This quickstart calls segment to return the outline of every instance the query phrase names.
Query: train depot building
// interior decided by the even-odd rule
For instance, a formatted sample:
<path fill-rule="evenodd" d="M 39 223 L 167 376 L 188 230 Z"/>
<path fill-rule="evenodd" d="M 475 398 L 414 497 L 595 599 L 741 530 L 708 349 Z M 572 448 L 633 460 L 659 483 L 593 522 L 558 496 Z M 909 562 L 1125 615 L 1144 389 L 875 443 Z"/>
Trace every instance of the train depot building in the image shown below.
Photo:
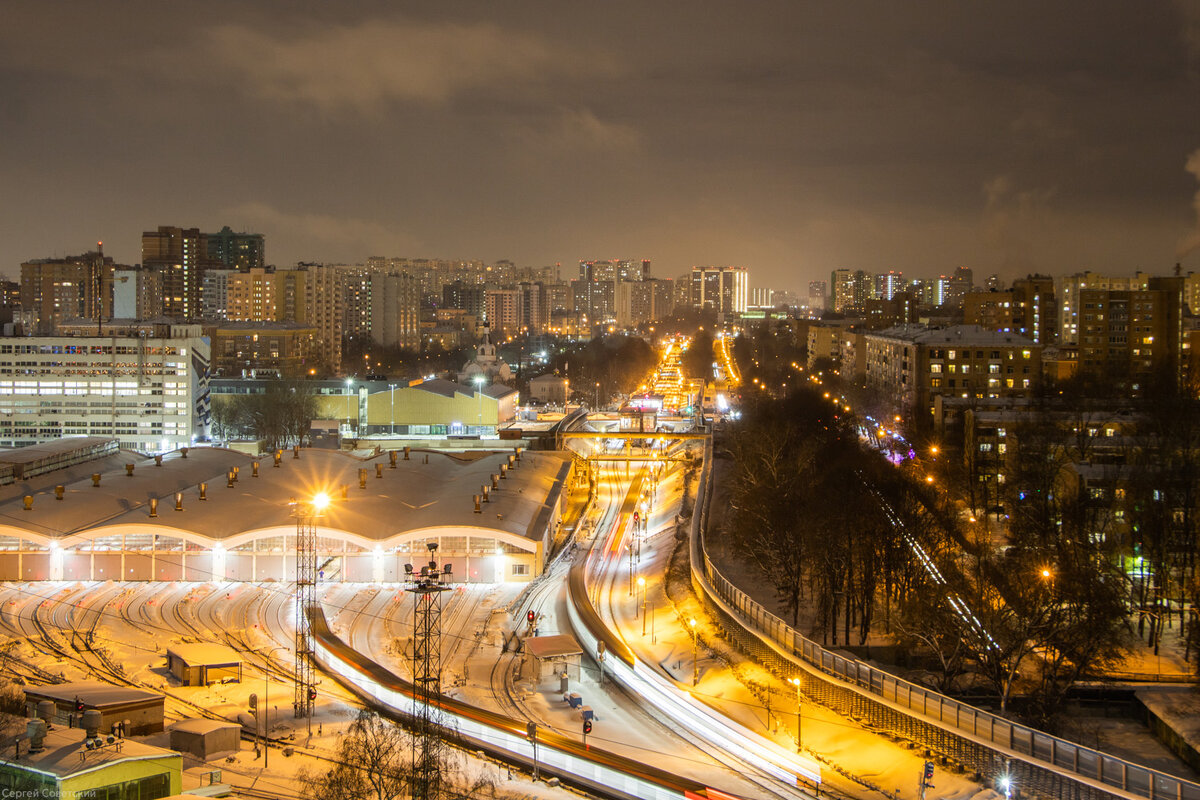
<path fill-rule="evenodd" d="M 257 457 L 221 448 L 183 448 L 153 458 L 96 446 L 95 441 L 66 439 L 40 448 L 61 448 L 61 467 L 35 475 L 0 479 L 0 580 L 233 581 L 294 580 L 297 516 L 321 492 L 331 502 L 314 520 L 321 580 L 387 583 L 404 581 L 406 565 L 426 565 L 432 543 L 440 564 L 449 564 L 457 581 L 469 582 L 527 582 L 540 574 L 555 542 L 563 535 L 562 518 L 575 467 L 569 454 L 550 451 L 532 452 L 513 447 L 449 453 L 409 449 L 362 455 L 319 449 L 289 450 Z"/>

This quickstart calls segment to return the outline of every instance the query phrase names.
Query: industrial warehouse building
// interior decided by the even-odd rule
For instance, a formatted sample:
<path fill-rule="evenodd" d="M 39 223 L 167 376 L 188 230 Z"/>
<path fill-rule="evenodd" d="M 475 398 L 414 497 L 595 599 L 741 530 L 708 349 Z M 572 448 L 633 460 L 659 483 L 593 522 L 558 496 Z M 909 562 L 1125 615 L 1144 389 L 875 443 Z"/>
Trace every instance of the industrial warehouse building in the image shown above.
<path fill-rule="evenodd" d="M 438 543 L 438 561 L 452 566 L 454 576 L 468 582 L 529 581 L 538 575 L 561 530 L 561 519 L 574 467 L 569 455 L 557 452 L 471 451 L 452 454 L 417 450 L 365 456 L 319 449 L 286 450 L 280 458 L 254 457 L 222 448 L 190 448 L 151 458 L 122 451 L 104 453 L 102 447 L 92 460 L 69 459 L 70 466 L 0 486 L 0 580 L 250 581 L 291 580 L 295 573 L 295 501 L 303 502 L 322 490 L 332 498 L 331 506 L 315 522 L 321 578 L 327 581 L 403 582 L 405 565 L 426 563 L 429 543 Z M 56 445 L 69 450 L 77 440 L 66 440 Z"/>
<path fill-rule="evenodd" d="M 100 436 L 117 439 L 121 446 L 148 452 L 165 452 L 207 437 L 210 345 L 196 325 L 152 324 L 122 328 L 108 322 L 107 335 L 0 338 L 0 446 L 23 446 L 70 436 Z"/>
<path fill-rule="evenodd" d="M 467 385 L 440 379 L 428 379 L 405 384 L 382 381 L 340 380 L 306 381 L 303 385 L 317 397 L 317 419 L 336 421 L 342 437 L 361 437 L 433 439 L 459 436 L 480 437 L 495 437 L 500 427 L 515 419 L 520 396 L 516 390 L 503 384 L 472 383 Z M 239 396 L 265 393 L 272 384 L 271 380 L 235 380 L 213 379 L 211 387 L 213 405 L 222 405 Z"/>
<path fill-rule="evenodd" d="M 84 712 L 93 710 L 100 712 L 100 728 L 106 733 L 114 730 L 113 725 L 124 725 L 124 733 L 130 735 L 143 735 L 164 730 L 164 717 L 165 699 L 163 695 L 138 688 L 118 686 L 96 681 L 72 682 L 25 688 L 25 702 L 27 713 L 32 715 L 42 702 L 53 703 L 54 713 L 45 717 L 50 723 L 79 726 Z"/>
<path fill-rule="evenodd" d="M 125 798 L 161 798 L 182 791 L 182 758 L 180 753 L 128 739 L 92 747 L 86 745 L 87 732 L 79 727 L 47 726 L 45 721 L 13 718 L 0 729 L 0 735 L 6 743 L 16 743 L 0 752 L 0 797 Z"/>

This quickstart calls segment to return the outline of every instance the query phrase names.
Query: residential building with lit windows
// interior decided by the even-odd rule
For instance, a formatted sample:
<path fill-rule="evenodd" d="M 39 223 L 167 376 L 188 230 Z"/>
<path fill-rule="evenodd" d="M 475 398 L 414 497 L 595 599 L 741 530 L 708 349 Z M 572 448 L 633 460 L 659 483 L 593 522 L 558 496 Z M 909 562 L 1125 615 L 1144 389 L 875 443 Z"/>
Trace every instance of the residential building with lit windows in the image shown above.
<path fill-rule="evenodd" d="M 119 268 L 110 257 L 105 256 L 100 242 L 96 250 L 80 255 L 57 259 L 37 259 L 20 264 L 20 307 L 34 316 L 36 333 L 46 335 L 57 334 L 59 323 L 80 317 L 96 320 L 113 316 L 112 302 L 114 269 Z"/>
<path fill-rule="evenodd" d="M 114 320 L 111 336 L 0 337 L 0 447 L 21 446 L 76 436 L 102 436 L 117 439 L 121 447 L 147 452 L 160 452 L 186 446 L 208 435 L 210 348 L 198 325 L 152 324 L 130 327 Z"/>
<path fill-rule="evenodd" d="M 313 326 L 284 322 L 227 322 L 218 324 L 206 325 L 204 329 L 211 342 L 213 375 L 225 377 L 272 377 L 297 378 L 308 374 L 309 369 L 313 367 L 316 348 L 317 330 Z"/>
<path fill-rule="evenodd" d="M 1151 377 L 1175 381 L 1179 379 L 1184 341 L 1182 310 L 1184 278 L 1155 277 L 1148 279 L 1146 289 L 1131 290 L 1082 289 L 1078 296 L 1078 367 L 1080 371 L 1127 383 L 1130 391 L 1139 391 Z"/>
<path fill-rule="evenodd" d="M 1057 316 L 1057 305 L 1053 278 L 1037 275 L 1014 281 L 1012 288 L 1006 291 L 969 292 L 963 300 L 964 324 L 976 325 L 1002 333 L 1017 333 L 1042 344 L 1055 342 L 1058 333 Z"/>
<path fill-rule="evenodd" d="M 224 226 L 219 232 L 207 234 L 209 253 L 216 262 L 229 269 L 243 270 L 260 269 L 266 266 L 265 253 L 265 239 L 264 234 L 240 232 L 235 232 L 228 226 Z"/>
<path fill-rule="evenodd" d="M 1058 294 L 1059 304 L 1059 343 L 1073 345 L 1079 343 L 1079 314 L 1081 310 L 1081 293 L 1086 290 L 1131 291 L 1139 291 L 1149 288 L 1150 274 L 1139 271 L 1128 277 L 1113 277 L 1087 271 L 1060 278 Z"/>
<path fill-rule="evenodd" d="M 187 229 L 171 226 L 160 226 L 155 230 L 142 233 L 142 255 L 143 267 L 158 272 L 161 276 L 163 298 L 163 314 L 183 322 L 198 321 L 202 314 L 202 290 L 204 275 L 209 268 L 223 266 L 209 257 L 207 235 L 195 228 Z"/>
<path fill-rule="evenodd" d="M 999 333 L 976 326 L 959 325 L 937 330 L 911 324 L 864 335 L 864 377 L 868 386 L 883 393 L 897 410 L 916 414 L 920 422 L 929 422 L 934 412 L 934 398 L 941 396 L 981 399 L 1030 396 L 1040 384 L 1042 346 L 1020 335 Z"/>
<path fill-rule="evenodd" d="M 749 278 L 747 268 L 738 266 L 698 266 L 692 268 L 690 276 L 690 306 L 697 309 L 707 309 L 715 311 L 719 314 L 744 314 L 748 308 L 749 298 Z"/>

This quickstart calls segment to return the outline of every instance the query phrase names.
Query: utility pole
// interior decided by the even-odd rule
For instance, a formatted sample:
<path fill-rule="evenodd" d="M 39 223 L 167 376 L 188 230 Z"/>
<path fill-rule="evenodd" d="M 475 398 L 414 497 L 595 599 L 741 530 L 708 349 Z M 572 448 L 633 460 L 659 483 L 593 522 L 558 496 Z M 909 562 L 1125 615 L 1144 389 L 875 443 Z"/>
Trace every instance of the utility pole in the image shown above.
<path fill-rule="evenodd" d="M 428 542 L 430 561 L 419 569 L 419 573 L 413 574 L 411 565 L 406 565 L 406 570 L 413 582 L 409 589 L 415 594 L 413 655 L 414 697 L 414 728 L 412 762 L 412 797 L 416 800 L 437 800 L 442 797 L 442 772 L 444 760 L 440 709 L 441 645 L 441 594 L 450 588 L 443 583 L 450 580 L 452 572 L 450 563 L 440 567 L 436 559 L 437 542 Z"/>
<path fill-rule="evenodd" d="M 309 615 L 310 610 L 316 608 L 316 585 L 317 577 L 316 554 L 316 520 L 323 515 L 330 502 L 329 496 L 321 491 L 307 502 L 292 502 L 293 514 L 296 519 L 296 573 L 295 592 L 296 628 L 294 714 L 296 718 L 306 717 L 308 732 L 311 736 L 311 718 L 316 697 L 313 656 L 314 642 Z"/>

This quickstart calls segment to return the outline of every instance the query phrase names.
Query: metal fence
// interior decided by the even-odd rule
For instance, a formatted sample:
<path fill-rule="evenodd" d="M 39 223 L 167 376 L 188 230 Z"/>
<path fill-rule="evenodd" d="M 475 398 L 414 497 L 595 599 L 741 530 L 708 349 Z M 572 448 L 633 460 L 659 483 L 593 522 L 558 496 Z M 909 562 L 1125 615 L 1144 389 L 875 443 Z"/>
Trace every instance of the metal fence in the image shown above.
<path fill-rule="evenodd" d="M 804 690 L 835 709 L 933 748 L 984 775 L 1007 775 L 1042 794 L 1055 797 L 1100 798 L 1133 795 L 1155 799 L 1200 800 L 1200 785 L 1070 742 L 963 703 L 897 677 L 858 660 L 831 652 L 800 634 L 721 575 L 709 558 L 699 533 L 707 527 L 711 450 L 709 443 L 698 488 L 698 499 L 692 527 L 692 583 L 698 594 L 718 616 L 751 633 L 752 637 L 736 636 L 754 654 L 784 669 L 797 667 L 752 638 L 764 638 L 778 650 L 800 660 L 817 674 L 804 675 Z"/>

